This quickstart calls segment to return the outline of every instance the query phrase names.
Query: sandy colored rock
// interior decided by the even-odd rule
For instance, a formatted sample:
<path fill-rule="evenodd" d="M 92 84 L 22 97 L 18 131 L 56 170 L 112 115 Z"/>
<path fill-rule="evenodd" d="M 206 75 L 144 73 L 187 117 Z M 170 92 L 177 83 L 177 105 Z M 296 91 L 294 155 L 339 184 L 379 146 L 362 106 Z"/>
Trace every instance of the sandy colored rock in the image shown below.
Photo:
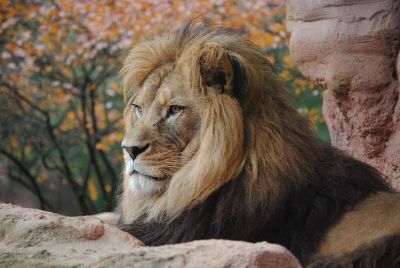
<path fill-rule="evenodd" d="M 67 217 L 35 209 L 29 209 L 11 205 L 0 203 L 0 267 L 30 267 L 57 266 L 61 265 L 70 266 L 82 264 L 90 264 L 113 255 L 128 253 L 140 246 L 143 246 L 142 242 L 115 227 L 104 223 L 98 219 L 90 216 L 80 217 Z"/>
<path fill-rule="evenodd" d="M 237 241 L 215 240 L 206 240 L 174 245 L 170 245 L 158 247 L 146 247 L 137 239 L 113 226 L 103 222 L 97 218 L 89 216 L 81 217 L 67 217 L 52 213 L 34 209 L 23 208 L 16 206 L 0 203 L 0 267 L 91 267 L 289 267 L 301 267 L 296 258 L 282 246 L 271 244 L 264 242 L 255 244 Z M 108 220 L 110 215 L 104 215 Z"/>
<path fill-rule="evenodd" d="M 219 240 L 200 240 L 194 242 L 156 247 L 146 247 L 138 248 L 130 254 L 126 254 L 122 256 L 114 256 L 104 260 L 94 266 L 99 267 L 110 267 L 115 265 L 119 266 L 142 267 L 235 267 L 301 267 L 299 263 L 284 247 L 264 242 L 255 244 L 237 241 Z"/>
<path fill-rule="evenodd" d="M 291 33 L 290 49 L 291 55 L 303 73 L 321 85 L 327 88 L 324 95 L 323 113 L 329 128 L 332 144 L 357 158 L 373 165 L 386 175 L 394 187 L 400 190 L 400 142 L 399 61 L 400 39 L 400 0 L 390 0 L 371 1 L 363 0 L 352 1 L 338 0 L 307 0 L 303 1 L 287 0 L 287 26 Z"/>

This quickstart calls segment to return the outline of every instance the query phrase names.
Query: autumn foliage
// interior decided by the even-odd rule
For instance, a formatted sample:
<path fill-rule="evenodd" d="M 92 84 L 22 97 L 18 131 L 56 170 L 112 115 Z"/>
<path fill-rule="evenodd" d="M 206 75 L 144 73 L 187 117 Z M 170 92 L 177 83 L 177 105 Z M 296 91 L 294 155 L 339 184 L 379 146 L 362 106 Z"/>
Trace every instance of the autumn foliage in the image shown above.
<path fill-rule="evenodd" d="M 122 112 L 123 107 L 118 74 L 122 60 L 129 46 L 153 35 L 170 29 L 186 19 L 196 17 L 198 22 L 203 21 L 215 27 L 221 26 L 244 30 L 255 44 L 265 51 L 265 55 L 273 62 L 295 96 L 299 111 L 309 116 L 323 139 L 328 137 L 321 115 L 321 90 L 303 78 L 290 59 L 287 47 L 289 36 L 285 28 L 285 9 L 283 0 L 260 1 L 206 1 L 202 0 L 192 1 L 103 1 L 99 0 L 89 1 L 62 0 L 58 1 L 12 1 L 2 0 L 0 13 L 0 160 L 7 168 L 7 177 L 18 182 L 38 197 L 42 209 L 58 211 L 46 198 L 46 191 L 70 191 L 72 195 L 71 205 L 75 206 L 77 214 L 93 213 L 112 209 L 117 194 L 119 176 L 122 162 L 120 145 L 123 135 Z M 51 180 L 61 181 L 62 188 L 43 187 Z"/>

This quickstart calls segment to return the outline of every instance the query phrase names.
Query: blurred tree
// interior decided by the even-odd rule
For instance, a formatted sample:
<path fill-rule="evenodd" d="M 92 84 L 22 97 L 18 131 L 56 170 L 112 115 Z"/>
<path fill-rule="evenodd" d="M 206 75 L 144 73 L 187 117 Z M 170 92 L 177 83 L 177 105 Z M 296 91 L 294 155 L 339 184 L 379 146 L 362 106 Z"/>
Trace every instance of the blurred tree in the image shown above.
<path fill-rule="evenodd" d="M 59 180 L 72 192 L 77 214 L 88 214 L 112 209 L 117 192 L 119 171 L 122 160 L 120 146 L 123 135 L 122 113 L 123 105 L 119 90 L 118 72 L 124 55 L 130 44 L 168 29 L 187 18 L 202 15 L 197 19 L 217 27 L 221 26 L 244 30 L 255 44 L 263 49 L 287 83 L 289 90 L 295 95 L 299 111 L 309 116 L 316 125 L 317 131 L 324 140 L 329 140 L 321 114 L 321 90 L 302 77 L 289 58 L 287 45 L 289 37 L 284 25 L 285 10 L 283 0 L 259 1 L 222 1 L 218 0 L 176 1 L 108 1 L 104 0 L 86 1 L 71 0 L 49 1 L 12 1 L 2 0 L 0 14 L 0 157 L 8 166 L 7 176 L 21 184 L 38 197 L 42 209 L 57 210 L 48 201 L 41 185 L 46 182 L 50 173 Z M 66 189 L 54 189 L 61 192 Z"/>

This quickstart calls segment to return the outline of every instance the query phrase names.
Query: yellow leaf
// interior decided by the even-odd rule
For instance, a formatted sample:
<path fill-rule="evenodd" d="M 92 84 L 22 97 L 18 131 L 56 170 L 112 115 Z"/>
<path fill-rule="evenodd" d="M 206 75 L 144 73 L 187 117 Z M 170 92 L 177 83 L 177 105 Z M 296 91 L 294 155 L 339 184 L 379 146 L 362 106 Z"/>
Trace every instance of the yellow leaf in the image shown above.
<path fill-rule="evenodd" d="M 107 193 L 111 192 L 112 189 L 111 186 L 107 184 L 106 186 L 105 184 L 105 190 Z"/>
<path fill-rule="evenodd" d="M 289 79 L 291 77 L 291 73 L 287 70 L 283 70 L 280 74 L 281 77 L 285 79 Z"/>
<path fill-rule="evenodd" d="M 32 152 L 32 146 L 28 145 L 24 148 L 25 153 L 29 153 Z"/>
<path fill-rule="evenodd" d="M 46 175 L 39 175 L 36 179 L 37 182 L 40 183 L 41 183 L 47 180 L 48 179 Z"/>
<path fill-rule="evenodd" d="M 298 87 L 294 88 L 294 92 L 297 96 L 298 95 L 301 93 L 302 89 Z"/>
<path fill-rule="evenodd" d="M 283 59 L 284 63 L 288 66 L 287 67 L 291 68 L 295 68 L 293 67 L 295 66 L 290 56 L 289 55 L 289 54 L 285 55 L 284 54 Z"/>
<path fill-rule="evenodd" d="M 10 142 L 12 147 L 15 148 L 19 146 L 19 142 L 17 138 L 15 137 L 11 137 L 11 141 Z"/>
<path fill-rule="evenodd" d="M 98 196 L 98 194 L 97 187 L 95 183 L 91 178 L 88 182 L 88 192 L 90 197 L 93 201 L 97 200 Z"/>

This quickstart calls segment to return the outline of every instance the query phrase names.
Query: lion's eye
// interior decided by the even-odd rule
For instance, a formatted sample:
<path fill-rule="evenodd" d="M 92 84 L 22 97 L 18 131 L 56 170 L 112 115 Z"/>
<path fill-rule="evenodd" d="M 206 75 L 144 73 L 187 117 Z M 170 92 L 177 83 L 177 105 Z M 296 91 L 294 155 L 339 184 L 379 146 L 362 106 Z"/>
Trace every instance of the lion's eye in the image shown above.
<path fill-rule="evenodd" d="M 135 113 L 138 118 L 140 118 L 142 114 L 142 107 L 138 105 L 134 104 L 133 103 Z"/>
<path fill-rule="evenodd" d="M 176 105 L 171 105 L 168 110 L 167 115 L 167 117 L 173 116 L 173 115 L 177 114 L 184 109 L 184 107 Z"/>

